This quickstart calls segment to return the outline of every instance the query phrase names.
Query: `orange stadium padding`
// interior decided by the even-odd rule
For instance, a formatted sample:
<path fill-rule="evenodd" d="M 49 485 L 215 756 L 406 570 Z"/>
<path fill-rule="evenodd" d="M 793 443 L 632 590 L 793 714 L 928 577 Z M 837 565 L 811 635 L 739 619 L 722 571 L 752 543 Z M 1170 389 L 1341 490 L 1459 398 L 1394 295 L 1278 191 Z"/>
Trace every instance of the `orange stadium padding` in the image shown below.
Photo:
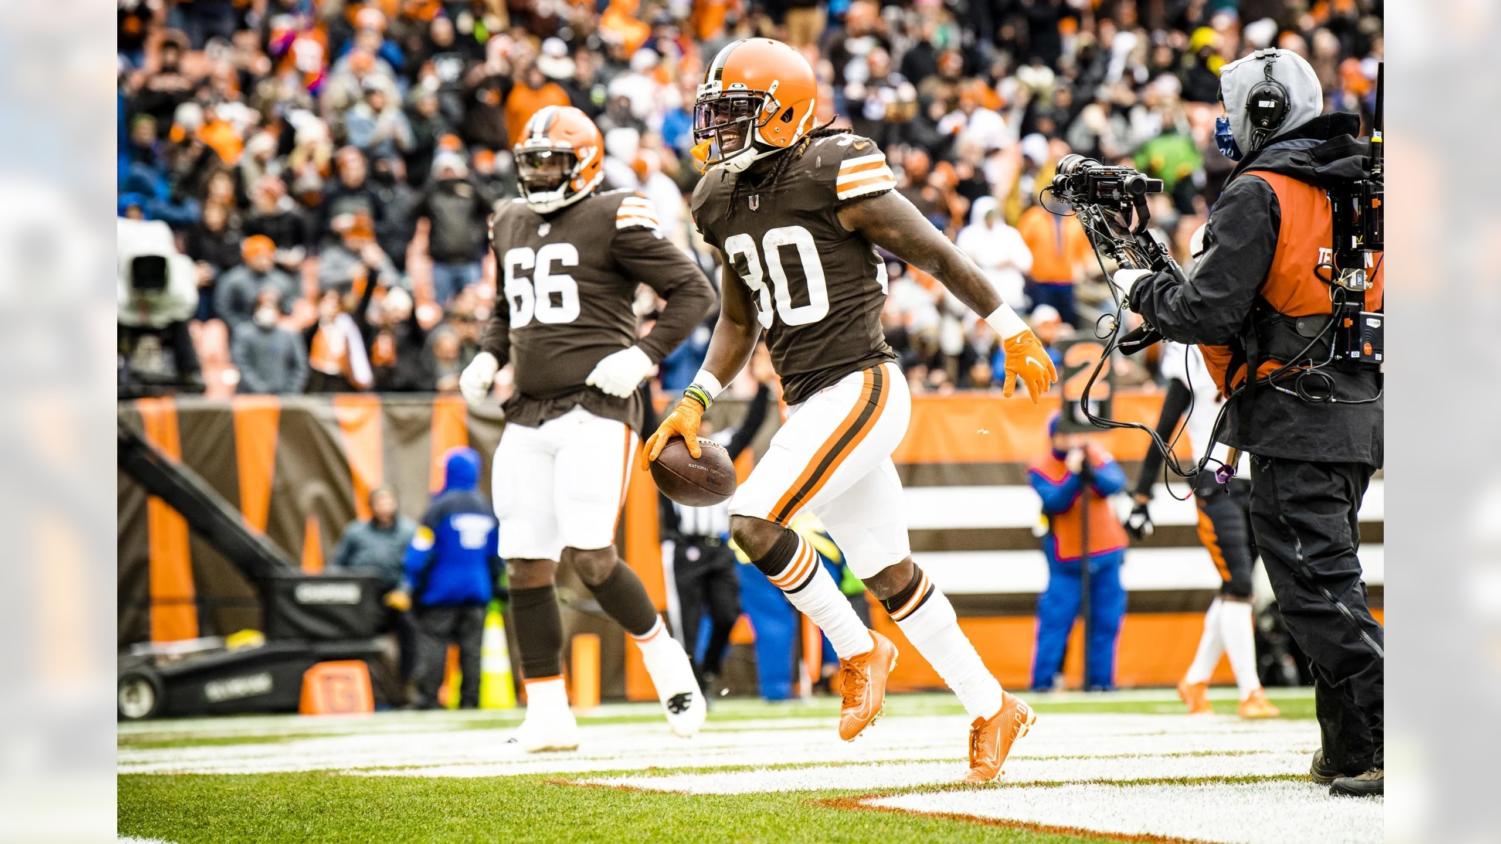
<path fill-rule="evenodd" d="M 383 476 L 382 414 L 380 396 L 372 394 L 337 394 L 332 397 L 334 412 L 343 438 L 353 484 L 354 504 L 358 520 L 368 520 L 371 516 L 369 498 L 370 492 L 382 484 Z"/>
<path fill-rule="evenodd" d="M 189 550 L 189 533 L 186 520 L 174 509 L 154 496 L 149 498 L 147 506 L 148 534 L 150 550 L 149 578 L 151 607 L 150 612 L 151 639 L 157 643 L 195 638 L 199 635 L 195 588 Z M 172 398 L 150 398 L 137 401 L 146 440 L 172 460 L 181 460 L 181 453 L 176 404 Z"/>
<path fill-rule="evenodd" d="M 277 396 L 247 395 L 231 399 L 241 512 L 247 524 L 254 530 L 261 532 L 266 530 L 274 473 L 280 413 L 280 400 Z"/>
<path fill-rule="evenodd" d="M 438 395 L 433 400 L 430 445 L 431 458 L 429 492 L 436 493 L 443 488 L 445 470 L 444 457 L 450 449 L 468 445 L 468 437 L 466 424 L 467 408 L 465 401 L 461 395 Z"/>

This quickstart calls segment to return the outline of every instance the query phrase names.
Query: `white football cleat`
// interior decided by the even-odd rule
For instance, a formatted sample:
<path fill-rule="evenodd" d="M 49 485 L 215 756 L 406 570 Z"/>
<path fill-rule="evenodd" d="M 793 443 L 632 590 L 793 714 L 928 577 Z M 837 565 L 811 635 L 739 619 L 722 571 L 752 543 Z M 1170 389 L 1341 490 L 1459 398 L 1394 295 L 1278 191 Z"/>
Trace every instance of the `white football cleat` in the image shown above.
<path fill-rule="evenodd" d="M 524 752 L 569 751 L 576 750 L 580 742 L 577 721 L 568 704 L 566 690 L 561 679 L 527 683 L 528 703 L 525 718 L 508 742 L 519 746 Z"/>
<path fill-rule="evenodd" d="M 707 707 L 689 659 L 680 644 L 666 633 L 660 621 L 651 633 L 636 640 L 643 656 L 644 662 L 663 707 L 669 727 L 678 736 L 693 737 L 705 723 Z"/>

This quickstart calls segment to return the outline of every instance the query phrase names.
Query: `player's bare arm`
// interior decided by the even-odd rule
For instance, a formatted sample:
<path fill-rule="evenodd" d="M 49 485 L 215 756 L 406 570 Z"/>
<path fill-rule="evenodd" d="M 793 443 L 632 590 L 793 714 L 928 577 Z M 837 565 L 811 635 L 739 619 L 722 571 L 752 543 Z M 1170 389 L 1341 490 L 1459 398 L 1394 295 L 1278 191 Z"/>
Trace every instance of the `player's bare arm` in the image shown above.
<path fill-rule="evenodd" d="M 722 254 L 721 309 L 699 377 L 714 379 L 713 392 L 717 393 L 721 385 L 730 381 L 748 362 L 761 332 L 751 292 L 734 271 L 727 256 Z M 702 415 L 713 396 L 697 394 L 691 386 L 688 392 L 645 444 L 643 454 L 645 461 L 656 460 L 671 439 L 681 436 L 695 460 L 701 456 L 697 434 Z"/>
<path fill-rule="evenodd" d="M 720 254 L 723 262 L 721 311 L 708 348 L 703 369 L 725 384 L 734 378 L 749 360 L 761 332 L 761 327 L 757 319 L 752 293 L 734 271 L 726 256 Z"/>
<path fill-rule="evenodd" d="M 863 234 L 868 240 L 912 265 L 934 276 L 964 304 L 981 316 L 988 315 L 1005 303 L 987 280 L 978 266 L 931 224 L 906 197 L 894 190 L 842 206 L 836 214 L 845 229 Z"/>
<path fill-rule="evenodd" d="M 839 222 L 847 230 L 856 232 L 910 264 L 934 276 L 964 304 L 985 319 L 1003 341 L 1006 353 L 1004 395 L 1011 396 L 1018 378 L 1025 384 L 1034 404 L 1058 377 L 1049 355 L 1023 321 L 992 287 L 977 265 L 961 252 L 902 195 L 893 190 L 846 205 L 837 211 Z"/>

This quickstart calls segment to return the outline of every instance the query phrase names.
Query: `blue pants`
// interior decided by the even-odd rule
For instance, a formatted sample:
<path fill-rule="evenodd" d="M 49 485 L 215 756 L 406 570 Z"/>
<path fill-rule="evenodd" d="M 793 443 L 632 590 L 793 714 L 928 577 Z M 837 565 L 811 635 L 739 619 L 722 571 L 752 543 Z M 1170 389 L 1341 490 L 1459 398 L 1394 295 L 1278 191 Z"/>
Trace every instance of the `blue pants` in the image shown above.
<path fill-rule="evenodd" d="M 740 580 L 742 609 L 749 616 L 755 635 L 755 650 L 758 679 L 762 697 L 768 701 L 787 700 L 796 694 L 793 669 L 794 649 L 800 626 L 800 615 L 781 591 L 766 578 L 753 564 L 737 564 L 736 569 Z"/>
<path fill-rule="evenodd" d="M 459 292 L 469 285 L 479 282 L 483 277 L 482 266 L 479 262 L 452 264 L 434 262 L 432 272 L 435 298 L 440 305 L 445 305 Z"/>
<path fill-rule="evenodd" d="M 1049 583 L 1039 598 L 1037 640 L 1032 673 L 1032 688 L 1038 690 L 1052 689 L 1055 678 L 1062 670 L 1068 637 L 1079 614 L 1082 594 L 1081 565 L 1079 561 L 1061 563 L 1049 558 Z M 1085 688 L 1112 688 L 1114 684 L 1114 666 L 1117 641 L 1126 606 L 1126 593 L 1121 583 L 1120 571 L 1124 550 L 1092 556 L 1090 578 L 1090 622 L 1088 639 L 1085 643 L 1087 670 Z"/>
<path fill-rule="evenodd" d="M 1067 325 L 1076 325 L 1077 315 L 1075 304 L 1075 286 L 1071 284 L 1058 284 L 1027 281 L 1025 287 L 1025 293 L 1030 301 L 1030 308 L 1035 308 L 1040 305 L 1048 305 L 1054 307 L 1059 313 L 1061 320 Z"/>

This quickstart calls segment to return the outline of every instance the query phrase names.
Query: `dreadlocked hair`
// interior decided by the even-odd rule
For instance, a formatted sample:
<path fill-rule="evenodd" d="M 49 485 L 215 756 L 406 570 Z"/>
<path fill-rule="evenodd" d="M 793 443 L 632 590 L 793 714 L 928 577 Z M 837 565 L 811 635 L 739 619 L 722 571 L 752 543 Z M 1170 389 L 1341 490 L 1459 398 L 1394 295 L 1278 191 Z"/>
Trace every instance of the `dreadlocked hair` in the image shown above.
<path fill-rule="evenodd" d="M 848 129 L 832 127 L 835 120 L 831 120 L 809 131 L 794 145 L 786 149 L 774 162 L 764 181 L 757 187 L 770 191 L 793 160 L 801 156 L 813 140 L 843 133 Z M 736 178 L 729 202 L 729 207 L 734 209 L 740 197 L 744 179 Z"/>

